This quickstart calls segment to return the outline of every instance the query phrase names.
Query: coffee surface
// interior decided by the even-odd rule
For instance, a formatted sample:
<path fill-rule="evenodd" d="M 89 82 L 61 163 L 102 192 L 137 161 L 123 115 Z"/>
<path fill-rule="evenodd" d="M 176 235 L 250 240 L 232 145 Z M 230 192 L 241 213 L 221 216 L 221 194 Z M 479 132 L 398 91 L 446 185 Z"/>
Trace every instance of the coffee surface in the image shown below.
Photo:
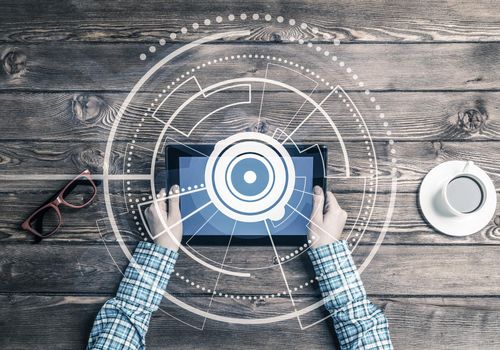
<path fill-rule="evenodd" d="M 447 197 L 450 204 L 453 208 L 462 213 L 470 213 L 475 211 L 481 206 L 483 199 L 483 194 L 482 189 L 475 179 L 467 176 L 459 176 L 450 181 L 447 187 Z"/>

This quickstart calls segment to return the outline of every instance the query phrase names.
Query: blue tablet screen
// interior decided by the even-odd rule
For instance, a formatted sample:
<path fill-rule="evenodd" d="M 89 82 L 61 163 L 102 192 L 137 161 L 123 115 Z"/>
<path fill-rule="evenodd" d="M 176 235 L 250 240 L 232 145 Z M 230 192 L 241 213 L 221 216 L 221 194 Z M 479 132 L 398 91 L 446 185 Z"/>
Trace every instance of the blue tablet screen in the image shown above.
<path fill-rule="evenodd" d="M 181 196 L 181 212 L 183 219 L 183 228 L 185 236 L 228 236 L 232 234 L 236 236 L 268 236 L 267 230 L 264 221 L 251 223 L 236 221 L 217 210 L 214 204 L 208 204 L 210 199 L 204 187 L 204 171 L 208 157 L 179 157 L 179 170 L 180 186 L 188 193 Z M 302 156 L 304 157 L 292 157 L 296 174 L 295 184 L 293 193 L 285 209 L 285 215 L 278 221 L 267 221 L 270 230 L 272 235 L 285 235 L 289 236 L 306 235 L 307 231 L 308 219 L 312 209 L 313 157 Z M 240 188 L 250 195 L 262 186 L 258 180 L 250 181 L 252 185 L 237 179 L 244 177 L 239 175 L 235 168 L 233 182 L 241 181 Z"/>

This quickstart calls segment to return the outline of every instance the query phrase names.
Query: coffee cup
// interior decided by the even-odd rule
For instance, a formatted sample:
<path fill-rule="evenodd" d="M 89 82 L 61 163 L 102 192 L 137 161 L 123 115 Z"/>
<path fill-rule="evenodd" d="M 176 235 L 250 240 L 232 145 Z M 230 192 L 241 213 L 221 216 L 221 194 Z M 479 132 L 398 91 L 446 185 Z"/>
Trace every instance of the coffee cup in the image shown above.
<path fill-rule="evenodd" d="M 467 216 L 480 210 L 486 201 L 487 192 L 486 191 L 486 187 L 482 180 L 471 171 L 475 164 L 471 161 L 467 161 L 462 170 L 444 179 L 442 189 L 439 195 L 442 209 L 449 215 L 457 217 Z"/>
<path fill-rule="evenodd" d="M 419 204 L 423 214 L 428 223 L 433 226 L 436 230 L 451 236 L 463 237 L 479 231 L 489 224 L 497 209 L 497 195 L 494 183 L 485 171 L 470 161 L 451 160 L 442 163 L 433 168 L 425 177 L 420 187 L 419 194 Z"/>

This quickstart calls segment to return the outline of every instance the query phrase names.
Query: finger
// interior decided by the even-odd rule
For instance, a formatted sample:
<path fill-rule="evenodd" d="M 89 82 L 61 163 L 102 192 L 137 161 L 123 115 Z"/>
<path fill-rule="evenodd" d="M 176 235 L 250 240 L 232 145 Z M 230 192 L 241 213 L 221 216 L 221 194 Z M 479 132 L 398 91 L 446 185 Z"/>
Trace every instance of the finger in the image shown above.
<path fill-rule="evenodd" d="M 175 185 L 171 187 L 170 192 L 173 194 L 169 196 L 168 203 L 168 209 L 169 215 L 176 216 L 178 215 L 180 218 L 180 210 L 179 201 L 180 203 L 179 196 L 179 185 Z"/>
<path fill-rule="evenodd" d="M 336 209 L 340 209 L 340 207 L 336 198 L 332 192 L 331 191 L 327 191 L 326 197 L 325 212 L 326 213 L 331 210 Z"/>
<path fill-rule="evenodd" d="M 157 200 L 158 206 L 161 210 L 166 211 L 167 207 L 166 206 L 166 202 L 165 198 L 166 196 L 166 192 L 165 188 L 162 188 L 159 193 L 158 196 L 159 200 L 158 201 Z"/>
<path fill-rule="evenodd" d="M 151 205 L 146 208 L 145 213 L 146 217 L 151 218 L 157 217 L 158 216 L 166 212 L 165 193 L 165 189 L 161 189 L 157 196 L 157 197 Z"/>
<path fill-rule="evenodd" d="M 324 194 L 322 188 L 319 186 L 315 186 L 313 190 L 314 191 L 313 198 L 313 206 L 311 216 L 311 220 L 318 222 L 322 222 L 323 211 L 324 201 Z"/>

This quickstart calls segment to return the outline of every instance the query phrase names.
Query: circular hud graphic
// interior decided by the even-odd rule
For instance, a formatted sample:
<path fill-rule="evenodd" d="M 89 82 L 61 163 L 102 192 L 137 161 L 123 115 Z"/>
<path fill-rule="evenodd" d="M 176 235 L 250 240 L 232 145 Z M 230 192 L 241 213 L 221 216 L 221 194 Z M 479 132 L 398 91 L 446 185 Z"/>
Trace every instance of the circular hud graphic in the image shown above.
<path fill-rule="evenodd" d="M 171 233 L 165 222 L 162 232 L 153 237 L 142 214 L 149 205 L 155 206 L 173 196 L 181 197 L 182 225 L 196 237 L 211 230 L 226 240 L 223 245 L 195 245 L 189 240 L 180 247 L 180 257 L 165 294 L 164 312 L 198 329 L 203 329 L 207 319 L 233 323 L 258 324 L 297 319 L 302 330 L 328 317 L 323 310 L 321 299 L 301 298 L 301 290 L 318 288 L 312 270 L 308 267 L 306 253 L 310 242 L 294 246 L 275 244 L 273 237 L 301 226 L 303 230 L 315 230 L 304 211 L 312 202 L 311 164 L 291 155 L 322 148 L 327 149 L 327 164 L 323 170 L 328 188 L 336 193 L 339 203 L 350 214 L 342 239 L 347 240 L 360 271 L 364 270 L 378 250 L 390 222 L 396 194 L 396 151 L 389 126 L 376 96 L 343 58 L 343 48 L 338 40 L 325 34 L 321 44 L 305 41 L 299 34 L 306 31 L 322 37 L 321 30 L 298 20 L 257 14 L 229 14 L 187 25 L 134 55 L 145 71 L 124 101 L 112 126 L 105 154 L 104 183 L 107 218 L 100 223 L 99 231 L 108 230 L 121 249 L 108 249 L 114 260 L 122 253 L 130 260 L 132 256 L 129 243 L 139 240 L 151 240 L 159 235 Z M 189 146 L 202 144 L 216 144 L 208 154 L 193 148 L 196 155 L 178 166 L 197 170 L 180 177 L 180 191 L 160 198 L 157 194 L 166 182 L 165 147 L 171 145 Z M 298 34 L 288 45 L 237 44 L 234 39 L 250 36 L 264 24 L 275 30 Z M 271 315 L 255 313 L 241 300 L 282 299 L 278 312 Z M 232 237 L 243 232 L 261 232 L 266 244 L 235 244 Z M 207 35 L 190 42 L 189 35 L 202 29 Z M 205 292 L 210 298 L 191 298 L 190 292 Z M 218 25 L 230 21 L 231 32 L 221 30 Z M 166 44 L 175 38 L 186 44 Z"/>
<path fill-rule="evenodd" d="M 213 153 L 209 156 L 205 170 L 205 182 L 209 197 L 217 209 L 228 217 L 236 221 L 247 222 L 258 222 L 269 219 L 273 221 L 280 221 L 285 216 L 285 206 L 289 201 L 294 190 L 295 178 L 295 168 L 290 155 L 283 145 L 270 136 L 253 132 L 242 132 L 216 143 Z"/>

